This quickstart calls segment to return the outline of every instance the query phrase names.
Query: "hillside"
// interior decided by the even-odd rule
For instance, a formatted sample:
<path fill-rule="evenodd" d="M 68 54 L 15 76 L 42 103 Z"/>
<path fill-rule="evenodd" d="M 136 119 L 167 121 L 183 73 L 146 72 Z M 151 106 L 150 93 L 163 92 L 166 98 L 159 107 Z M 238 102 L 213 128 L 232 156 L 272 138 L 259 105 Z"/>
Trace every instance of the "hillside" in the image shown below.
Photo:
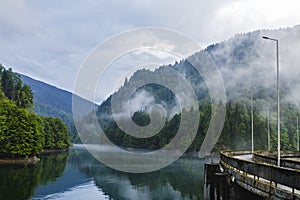
<path fill-rule="evenodd" d="M 229 99 L 234 100 L 243 94 L 244 89 L 253 89 L 255 99 L 263 99 L 267 101 L 271 104 L 275 98 L 276 92 L 276 55 L 275 42 L 273 41 L 262 39 L 262 36 L 268 36 L 279 40 L 279 57 L 280 73 L 281 95 L 282 101 L 294 104 L 298 104 L 300 99 L 298 94 L 300 86 L 299 76 L 300 72 L 300 59 L 298 55 L 300 48 L 300 24 L 291 28 L 272 30 L 260 30 L 248 33 L 235 35 L 235 36 L 221 43 L 215 44 L 208 47 L 207 50 L 218 67 L 222 75 L 224 81 L 227 94 Z"/>
<path fill-rule="evenodd" d="M 249 144 L 239 146 L 235 143 L 231 143 L 227 138 L 232 138 L 232 141 L 248 141 L 247 137 L 250 135 L 249 121 L 250 113 L 250 95 L 246 90 L 251 90 L 253 94 L 255 119 L 257 119 L 255 132 L 257 143 L 262 142 L 266 142 L 265 136 L 267 135 L 266 112 L 268 108 L 270 109 L 271 131 L 271 140 L 275 141 L 277 137 L 273 131 L 276 130 L 276 61 L 275 43 L 271 41 L 262 39 L 262 36 L 268 36 L 279 40 L 280 69 L 282 117 L 282 140 L 284 148 L 288 149 L 295 147 L 295 117 L 299 112 L 300 95 L 298 95 L 300 90 L 300 83 L 299 79 L 300 71 L 300 58 L 298 55 L 300 48 L 300 26 L 290 28 L 274 30 L 262 30 L 236 35 L 226 41 L 208 46 L 206 50 L 209 54 L 216 65 L 223 79 L 228 102 L 226 105 L 227 109 L 225 125 L 222 133 L 221 140 L 217 143 L 217 148 L 235 148 L 243 146 L 248 146 Z M 147 80 L 151 77 L 168 80 L 170 76 L 167 72 L 169 68 L 176 70 L 189 82 L 196 94 L 200 107 L 207 108 L 205 103 L 209 98 L 209 94 L 204 80 L 193 67 L 190 63 L 196 63 L 204 68 L 207 67 L 204 60 L 200 60 L 203 52 L 196 52 L 195 54 L 172 65 L 162 66 L 152 71 L 145 69 L 137 70 L 122 87 L 109 98 L 100 105 L 97 113 L 98 119 L 102 125 L 107 126 L 106 132 L 112 141 L 121 146 L 144 148 L 144 144 L 153 144 L 153 142 L 142 140 L 129 139 L 128 135 L 124 134 L 112 119 L 110 107 L 113 97 L 118 102 L 117 106 L 121 108 L 123 100 L 134 83 Z M 168 120 L 165 125 L 159 137 L 175 130 L 178 126 L 179 122 L 173 123 L 178 118 L 177 113 L 181 113 L 173 94 L 168 89 L 157 84 L 148 84 L 139 88 L 131 97 L 131 107 L 130 114 L 125 121 L 133 117 L 138 112 L 142 112 L 141 116 L 150 111 L 152 106 L 156 104 L 162 105 L 167 111 Z M 200 122 L 200 126 L 207 128 L 209 120 L 206 115 L 210 113 L 200 109 L 200 113 L 202 113 L 206 122 Z M 194 149 L 198 149 L 206 131 L 202 129 L 202 133 Z M 119 113 L 115 113 L 116 116 L 124 116 L 126 110 L 118 109 Z M 261 143 L 260 148 L 266 148 L 266 143 Z M 157 141 L 169 140 L 169 138 L 159 138 Z M 178 78 L 178 86 L 182 85 Z M 210 79 L 213 80 L 215 76 L 211 76 Z M 158 145 L 153 148 L 155 149 L 160 146 Z M 153 147 L 146 146 L 148 149 Z M 170 127 L 170 123 L 174 124 Z"/>
<path fill-rule="evenodd" d="M 300 76 L 300 58 L 297 53 L 300 49 L 300 26 L 290 28 L 274 30 L 259 30 L 252 32 L 242 34 L 238 34 L 227 40 L 219 43 L 210 45 L 206 49 L 219 70 L 222 77 L 226 91 L 228 101 L 233 102 L 241 102 L 249 107 L 249 94 L 244 90 L 252 90 L 253 94 L 254 106 L 257 113 L 264 117 L 266 116 L 266 108 L 270 106 L 271 114 L 271 122 L 275 121 L 276 101 L 276 76 L 275 43 L 271 41 L 263 40 L 261 36 L 267 36 L 279 39 L 281 84 L 281 100 L 282 104 L 289 105 L 294 108 L 297 108 L 300 102 L 300 95 L 298 95 L 300 87 L 299 74 Z M 117 96 L 126 90 L 126 85 L 155 76 L 168 77 L 164 70 L 169 67 L 179 72 L 191 85 L 197 97 L 199 102 L 209 100 L 209 94 L 205 83 L 203 79 L 193 67 L 190 63 L 191 60 L 200 62 L 201 52 L 197 52 L 184 60 L 178 61 L 174 65 L 162 66 L 153 71 L 142 69 L 135 72 L 121 88 L 100 105 L 97 111 L 98 119 L 104 129 L 113 126 L 113 122 L 111 114 L 111 102 L 112 96 Z M 68 92 L 22 75 L 23 81 L 31 87 L 33 91 L 35 100 L 35 111 L 39 114 L 62 118 L 64 122 L 68 124 L 70 135 L 74 137 L 73 119 L 71 111 L 72 101 L 72 94 Z M 137 90 L 131 99 L 134 105 L 130 112 L 132 116 L 136 112 L 142 111 L 148 112 L 152 105 L 157 104 L 161 104 L 167 111 L 169 121 L 176 113 L 180 113 L 180 108 L 173 93 L 168 88 L 160 86 L 156 84 L 147 84 Z M 83 108 L 82 113 L 87 113 L 91 111 Z"/>
<path fill-rule="evenodd" d="M 24 75 L 20 74 L 21 76 L 22 81 L 26 84 L 30 86 L 34 94 L 35 106 L 35 110 L 37 113 L 46 114 L 55 114 L 54 110 L 59 110 L 67 113 L 71 113 L 72 111 L 72 93 L 69 92 L 43 82 L 34 79 Z M 52 106 L 52 110 L 50 110 L 44 109 L 48 106 Z"/>
<path fill-rule="evenodd" d="M 34 79 L 24 75 L 20 74 L 22 80 L 25 84 L 29 85 L 32 90 L 34 98 L 34 111 L 39 115 L 44 116 L 48 116 L 62 119 L 63 122 L 67 124 L 69 134 L 72 142 L 80 142 L 77 136 L 76 130 L 74 126 L 72 110 L 72 93 L 69 92 L 43 82 Z M 91 111 L 82 108 L 80 114 L 83 115 Z"/>
<path fill-rule="evenodd" d="M 234 101 L 241 100 L 245 102 L 249 99 L 249 94 L 244 90 L 252 90 L 253 94 L 253 98 L 256 102 L 255 107 L 260 108 L 269 106 L 276 108 L 275 99 L 276 101 L 276 61 L 275 42 L 262 39 L 264 35 L 278 39 L 279 43 L 281 94 L 282 103 L 288 103 L 299 106 L 300 100 L 300 95 L 296 95 L 300 92 L 300 83 L 299 79 L 300 71 L 300 58 L 298 54 L 300 47 L 300 24 L 291 28 L 272 30 L 259 30 L 252 32 L 236 35 L 226 41 L 208 46 L 206 50 L 216 65 L 223 79 L 228 101 Z M 121 89 L 112 95 L 116 96 L 126 89 L 126 84 L 137 82 L 146 79 L 150 76 L 168 76 L 167 73 L 161 75 L 162 71 L 167 68 L 172 68 L 179 72 L 192 86 L 196 94 L 199 101 L 210 97 L 205 83 L 203 79 L 193 67 L 190 61 L 198 63 L 204 67 L 201 60 L 201 52 L 197 52 L 188 58 L 175 63 L 174 65 L 162 66 L 153 71 L 143 69 L 136 72 Z M 132 98 L 138 97 L 143 90 L 148 96 L 148 98 L 153 97 L 155 101 L 150 103 L 163 103 L 164 107 L 172 105 L 175 108 L 174 95 L 167 89 L 153 84 L 149 84 L 140 88 Z M 102 109 L 110 104 L 111 98 L 109 98 L 98 108 L 99 116 L 110 109 Z M 143 103 L 140 108 L 152 107 Z M 136 109 L 132 113 L 140 110 Z M 168 107 L 167 110 L 173 109 Z M 140 106 L 135 105 L 135 108 Z"/>
<path fill-rule="evenodd" d="M 70 138 L 73 138 L 75 133 L 73 126 L 72 107 L 72 95 L 71 93 L 58 88 L 40 81 L 36 80 L 24 75 L 20 74 L 22 80 L 25 84 L 29 85 L 32 90 L 34 98 L 34 110 L 38 115 L 45 116 L 56 117 L 62 119 L 63 122 L 67 124 L 68 129 Z"/>

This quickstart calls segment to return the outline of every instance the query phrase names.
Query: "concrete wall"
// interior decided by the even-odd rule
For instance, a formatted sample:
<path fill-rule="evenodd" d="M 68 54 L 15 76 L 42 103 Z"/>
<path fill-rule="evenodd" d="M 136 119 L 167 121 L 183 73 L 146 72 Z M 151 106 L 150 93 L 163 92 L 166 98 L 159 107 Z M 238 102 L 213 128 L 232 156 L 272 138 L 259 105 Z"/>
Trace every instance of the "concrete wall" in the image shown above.
<path fill-rule="evenodd" d="M 241 160 L 233 157 L 239 152 L 226 151 L 220 153 L 220 162 L 225 171 L 229 173 L 231 177 L 231 179 L 239 185 L 247 190 L 264 198 L 273 199 L 300 199 L 300 192 L 295 191 L 300 189 L 300 171 L 295 169 L 282 168 L 263 163 L 258 163 L 251 161 Z"/>
<path fill-rule="evenodd" d="M 300 169 L 300 152 L 296 151 L 282 151 L 281 154 L 281 167 L 284 167 L 296 169 Z M 253 159 L 257 162 L 261 162 L 270 164 L 277 165 L 277 152 L 261 151 L 256 151 L 254 154 Z"/>

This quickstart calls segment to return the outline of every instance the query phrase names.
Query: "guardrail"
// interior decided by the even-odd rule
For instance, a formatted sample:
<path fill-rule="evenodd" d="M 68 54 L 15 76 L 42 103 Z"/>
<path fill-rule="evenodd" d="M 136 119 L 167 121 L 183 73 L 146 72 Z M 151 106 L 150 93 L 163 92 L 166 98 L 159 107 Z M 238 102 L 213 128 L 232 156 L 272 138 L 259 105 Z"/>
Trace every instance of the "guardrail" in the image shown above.
<path fill-rule="evenodd" d="M 300 169 L 300 160 L 298 161 L 293 160 L 292 158 L 296 158 L 294 157 L 300 158 L 300 152 L 296 151 L 282 151 L 281 154 L 281 161 L 280 163 L 281 167 L 286 167 L 296 169 Z M 253 159 L 257 162 L 262 162 L 270 164 L 277 165 L 277 152 L 273 151 L 255 151 L 253 155 Z"/>
<path fill-rule="evenodd" d="M 235 151 L 222 151 L 221 153 L 220 151 L 220 156 L 221 164 L 223 163 L 227 165 L 236 169 L 244 172 L 270 181 L 270 182 L 274 182 L 275 184 L 279 184 L 287 186 L 294 189 L 300 190 L 300 171 L 296 169 L 292 169 L 274 166 L 274 165 L 263 163 L 257 163 L 250 161 L 234 158 L 234 156 L 239 155 L 243 152 Z"/>

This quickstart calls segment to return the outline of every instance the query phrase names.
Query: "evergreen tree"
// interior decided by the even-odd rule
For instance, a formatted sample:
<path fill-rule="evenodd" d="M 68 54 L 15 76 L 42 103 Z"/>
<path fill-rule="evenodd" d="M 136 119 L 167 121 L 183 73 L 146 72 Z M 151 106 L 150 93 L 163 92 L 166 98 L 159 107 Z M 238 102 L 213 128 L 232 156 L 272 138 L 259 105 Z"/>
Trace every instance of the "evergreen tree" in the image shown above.
<path fill-rule="evenodd" d="M 33 95 L 30 87 L 22 83 L 19 75 L 13 73 L 11 69 L 7 70 L 0 64 L 0 141 L 0 157 L 23 157 L 36 155 L 42 152 L 43 148 L 56 149 L 64 149 L 70 147 L 67 128 L 61 119 L 53 118 L 43 118 L 31 112 L 33 105 Z"/>

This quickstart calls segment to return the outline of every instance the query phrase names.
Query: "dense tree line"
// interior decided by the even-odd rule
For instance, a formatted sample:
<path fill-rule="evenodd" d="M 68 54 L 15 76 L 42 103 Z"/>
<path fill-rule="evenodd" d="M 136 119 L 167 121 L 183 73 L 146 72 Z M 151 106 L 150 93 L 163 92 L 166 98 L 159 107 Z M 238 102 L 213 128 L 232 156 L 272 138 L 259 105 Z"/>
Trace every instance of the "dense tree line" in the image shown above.
<path fill-rule="evenodd" d="M 21 78 L 24 83 L 30 86 L 34 94 L 34 112 L 39 115 L 43 116 L 47 116 L 57 118 L 59 118 L 67 125 L 70 138 L 70 140 L 74 142 L 74 140 L 77 134 L 73 127 L 74 127 L 73 117 L 72 110 L 72 94 L 68 92 L 42 82 L 38 81 L 26 76 L 21 74 Z"/>
<path fill-rule="evenodd" d="M 48 117 L 44 117 L 43 119 L 44 127 L 44 133 L 45 139 L 44 148 L 49 149 L 57 149 L 68 148 L 70 144 L 69 143 L 69 139 L 68 134 L 66 134 L 68 131 L 66 126 L 62 121 L 61 119 L 57 118 Z"/>
<path fill-rule="evenodd" d="M 31 155 L 35 155 L 40 152 L 41 152 L 44 140 L 43 136 L 43 132 L 39 117 L 32 113 L 30 113 L 25 109 L 17 107 L 15 104 L 5 98 L 2 92 L 0 91 L 2 95 L 0 102 L 0 155 L 4 156 L 15 155 L 22 156 Z"/>
<path fill-rule="evenodd" d="M 32 112 L 33 100 L 33 95 L 29 86 L 23 84 L 21 80 L 17 74 L 13 73 L 11 69 L 7 70 L 0 64 L 0 88 L 1 86 L 0 95 L 0 157 L 9 157 L 30 156 L 39 154 L 45 149 L 55 149 L 68 148 L 70 145 L 66 126 L 60 119 L 47 117 L 41 117 Z"/>
<path fill-rule="evenodd" d="M 226 149 L 234 149 L 251 150 L 251 107 L 239 102 L 234 103 L 230 102 L 225 105 L 220 104 L 216 106 L 226 107 L 226 114 L 224 126 L 220 137 L 214 149 L 216 151 Z M 115 122 L 111 123 L 105 132 L 108 137 L 114 144 L 125 147 L 152 149 L 157 149 L 169 144 L 174 137 L 176 135 L 181 122 L 181 114 L 177 114 L 167 121 L 161 131 L 157 135 L 144 139 L 136 138 L 125 133 L 119 128 Z M 282 105 L 281 143 L 281 148 L 288 150 L 296 150 L 297 144 L 296 125 L 295 116 L 299 116 L 297 109 L 290 105 Z M 204 101 L 199 106 L 199 113 L 200 119 L 197 134 L 189 148 L 188 151 L 199 151 L 208 129 L 211 117 L 211 104 Z M 268 149 L 268 122 L 267 117 L 254 108 L 254 149 Z M 274 113 L 271 117 L 270 129 L 271 143 L 271 150 L 277 150 L 277 133 L 276 114 Z M 147 125 L 150 119 L 147 113 L 139 111 L 132 116 L 133 121 L 142 126 Z M 190 142 L 190 138 L 181 138 L 182 142 Z"/>
<path fill-rule="evenodd" d="M 176 134 L 181 121 L 181 114 L 177 114 L 173 116 L 169 115 L 164 127 L 158 134 L 152 137 L 144 139 L 137 138 L 124 133 L 117 125 L 113 119 L 111 111 L 111 102 L 112 96 L 118 96 L 117 101 L 122 102 L 122 95 L 115 95 L 124 92 L 128 88 L 130 88 L 131 82 L 138 82 L 152 76 L 156 73 L 168 77 L 163 71 L 163 66 L 153 71 L 143 69 L 138 71 L 128 80 L 126 79 L 122 87 L 99 106 L 96 112 L 100 124 L 108 137 L 114 144 L 125 147 L 138 148 L 157 149 L 162 147 L 169 143 Z M 243 97 L 235 97 L 233 101 L 229 102 L 225 105 L 219 104 L 224 107 L 219 109 L 226 109 L 226 117 L 221 136 L 215 146 L 215 150 L 228 149 L 251 149 L 251 107 L 245 102 Z M 199 113 L 200 119 L 198 131 L 188 151 L 199 151 L 209 126 L 211 111 L 211 102 L 207 100 L 207 89 L 202 79 L 197 76 L 197 73 L 187 61 L 181 61 L 173 66 L 174 69 L 185 75 L 190 82 L 199 100 Z M 266 113 L 263 113 L 262 104 L 276 105 L 274 100 L 276 92 L 272 88 L 267 90 L 264 88 L 253 88 L 254 104 L 254 149 L 267 149 L 268 126 Z M 281 123 L 281 145 L 282 149 L 295 150 L 297 146 L 296 125 L 296 121 L 295 117 L 300 115 L 299 109 L 295 106 L 282 102 L 281 107 L 282 118 Z M 172 106 L 176 105 L 176 97 L 169 89 L 159 85 L 152 83 L 141 87 L 135 92 L 145 91 L 149 93 L 157 104 L 167 105 L 166 110 L 171 110 Z M 271 106 L 270 127 L 271 149 L 277 150 L 277 137 L 276 108 Z M 142 111 L 138 111 L 132 116 L 133 120 L 139 125 L 145 125 L 148 123 L 147 114 Z M 97 137 L 97 133 L 91 133 L 85 142 L 94 142 L 93 139 Z M 182 138 L 183 141 L 190 142 L 190 137 Z M 240 95 L 240 92 L 236 92 Z"/>

